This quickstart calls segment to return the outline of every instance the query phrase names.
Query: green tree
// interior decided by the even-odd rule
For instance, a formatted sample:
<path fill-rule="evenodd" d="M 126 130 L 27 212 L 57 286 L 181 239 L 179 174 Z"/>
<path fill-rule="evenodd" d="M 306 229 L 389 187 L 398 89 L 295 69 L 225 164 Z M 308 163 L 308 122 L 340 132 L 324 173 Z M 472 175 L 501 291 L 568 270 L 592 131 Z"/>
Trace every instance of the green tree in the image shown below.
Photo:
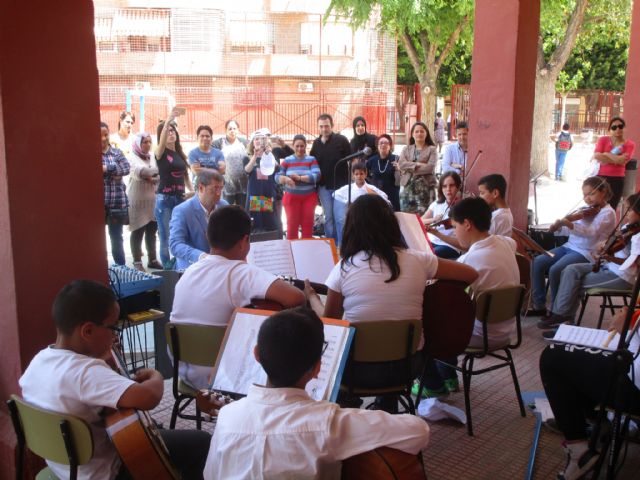
<path fill-rule="evenodd" d="M 629 34 L 629 22 L 630 0 L 617 0 L 613 2 L 609 0 L 543 0 L 541 4 L 541 21 L 537 63 L 531 159 L 531 172 L 537 174 L 546 170 L 548 166 L 548 135 L 551 130 L 552 113 L 556 89 L 560 75 L 568 61 L 574 48 L 586 50 L 598 43 L 613 38 L 626 38 Z M 569 86 L 577 73 L 566 72 L 559 86 Z"/>
<path fill-rule="evenodd" d="M 472 0 L 356 0 L 332 0 L 326 13 L 349 17 L 354 28 L 365 25 L 369 20 L 371 15 L 378 15 L 378 28 L 396 35 L 407 54 L 409 62 L 421 87 L 423 103 L 423 119 L 429 126 L 435 117 L 435 101 L 438 89 L 438 78 L 441 69 L 454 50 L 459 38 L 466 38 L 470 36 L 473 11 L 473 4 Z"/>

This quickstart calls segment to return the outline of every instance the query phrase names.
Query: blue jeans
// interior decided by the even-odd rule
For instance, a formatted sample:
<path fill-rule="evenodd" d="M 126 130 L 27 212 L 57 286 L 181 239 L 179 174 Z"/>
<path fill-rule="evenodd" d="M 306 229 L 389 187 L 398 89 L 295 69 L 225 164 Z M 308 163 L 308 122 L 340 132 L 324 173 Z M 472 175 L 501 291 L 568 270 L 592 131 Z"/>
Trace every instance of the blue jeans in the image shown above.
<path fill-rule="evenodd" d="M 578 308 L 584 291 L 590 288 L 594 288 L 598 287 L 624 290 L 625 289 L 631 290 L 633 286 L 614 273 L 608 270 L 606 265 L 598 272 L 592 272 L 592 264 L 575 264 L 567 266 L 562 273 L 561 278 L 560 285 L 551 310 L 555 314 L 565 316 L 575 315 Z"/>
<path fill-rule="evenodd" d="M 556 152 L 556 161 L 555 174 L 556 180 L 560 180 L 563 174 L 563 170 L 565 161 L 568 151 L 560 150 L 556 149 L 555 154 Z"/>
<path fill-rule="evenodd" d="M 534 258 L 532 266 L 532 297 L 534 309 L 544 309 L 546 304 L 545 275 L 548 271 L 549 281 L 549 288 L 551 296 L 551 305 L 555 300 L 560 283 L 562 272 L 568 265 L 589 262 L 584 256 L 563 246 L 553 248 L 550 252 L 555 254 L 553 258 L 546 255 L 539 255 Z"/>
<path fill-rule="evenodd" d="M 340 247 L 342 239 L 345 221 L 347 210 L 347 204 L 339 200 L 334 199 L 333 208 L 333 215 L 335 223 L 336 229 L 336 236 L 337 238 L 336 243 L 338 247 Z"/>
<path fill-rule="evenodd" d="M 173 209 L 183 201 L 182 196 L 174 195 L 157 194 L 154 212 L 158 226 L 158 234 L 160 246 L 160 259 L 165 269 L 171 269 L 169 247 L 169 228 L 171 216 Z"/>
<path fill-rule="evenodd" d="M 123 224 L 107 224 L 111 247 L 112 255 L 115 264 L 121 265 L 125 265 L 125 255 L 123 241 Z"/>
<path fill-rule="evenodd" d="M 335 190 L 329 189 L 321 185 L 318 189 L 318 195 L 323 209 L 325 221 L 324 230 L 325 228 L 325 237 L 330 238 L 337 239 L 334 215 L 334 201 L 333 194 Z"/>
<path fill-rule="evenodd" d="M 448 246 L 444 245 L 439 245 L 434 245 L 435 254 L 440 258 L 448 259 L 452 259 L 454 260 L 460 257 L 460 253 L 454 249 Z"/>

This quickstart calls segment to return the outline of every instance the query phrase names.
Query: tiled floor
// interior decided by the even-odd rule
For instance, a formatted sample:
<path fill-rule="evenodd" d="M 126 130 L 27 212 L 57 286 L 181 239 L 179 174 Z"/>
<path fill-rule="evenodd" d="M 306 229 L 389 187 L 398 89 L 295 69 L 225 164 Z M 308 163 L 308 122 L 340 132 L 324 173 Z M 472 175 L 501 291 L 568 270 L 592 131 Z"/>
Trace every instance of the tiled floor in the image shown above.
<path fill-rule="evenodd" d="M 472 416 L 474 423 L 474 437 L 467 436 L 466 427 L 451 421 L 431 422 L 432 437 L 429 446 L 423 453 L 429 480 L 465 479 L 518 479 L 525 478 L 536 419 L 528 410 L 526 418 L 520 416 L 513 386 L 507 369 L 501 369 L 473 378 L 471 388 Z M 538 318 L 530 318 L 523 321 L 524 344 L 513 353 L 522 391 L 539 391 L 543 388 L 539 377 L 538 360 L 545 344 L 536 325 Z M 553 479 L 563 465 L 564 457 L 560 445 L 561 437 L 543 428 L 536 457 L 533 479 Z M 631 443 L 626 460 L 618 478 L 623 479 L 640 478 L 640 446 Z M 173 400 L 171 392 L 171 382 L 167 380 L 164 399 L 161 404 L 153 413 L 155 418 L 168 427 Z M 592 300 L 585 316 L 584 326 L 594 326 L 598 311 L 596 301 Z M 449 396 L 445 401 L 464 410 L 463 393 L 456 393 Z M 194 428 L 195 422 L 178 420 L 178 428 Z M 204 429 L 213 431 L 214 424 L 205 424 Z"/>

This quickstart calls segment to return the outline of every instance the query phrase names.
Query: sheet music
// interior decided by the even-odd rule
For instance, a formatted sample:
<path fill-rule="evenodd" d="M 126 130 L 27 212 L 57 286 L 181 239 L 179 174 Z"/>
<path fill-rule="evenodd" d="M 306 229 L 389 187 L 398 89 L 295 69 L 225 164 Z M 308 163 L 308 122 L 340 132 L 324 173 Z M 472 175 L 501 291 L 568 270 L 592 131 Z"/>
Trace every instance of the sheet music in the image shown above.
<path fill-rule="evenodd" d="M 619 341 L 619 334 L 616 333 L 607 348 L 603 346 L 609 335 L 609 331 L 569 325 L 561 324 L 554 337 L 555 341 L 601 349 L 614 351 Z"/>
<path fill-rule="evenodd" d="M 433 253 L 428 243 L 421 221 L 416 214 L 411 213 L 395 212 L 396 217 L 399 223 L 401 232 L 409 248 L 423 252 Z"/>
<path fill-rule="evenodd" d="M 330 241 L 322 239 L 306 240 L 291 241 L 291 253 L 292 251 L 296 272 L 295 277 L 302 280 L 307 279 L 313 282 L 324 284 L 334 266 L 333 248 Z"/>
<path fill-rule="evenodd" d="M 287 276 L 296 277 L 296 269 L 294 263 L 289 240 L 272 240 L 262 242 L 252 243 L 247 258 L 247 262 L 255 265 L 273 274 Z M 326 278 L 321 281 L 324 282 Z"/>
<path fill-rule="evenodd" d="M 258 331 L 262 323 L 267 318 L 266 315 L 237 311 L 226 340 L 211 388 L 217 390 L 243 395 L 247 394 L 252 384 L 265 385 L 267 377 L 262 367 L 254 358 L 253 349 L 257 342 Z M 328 344 L 322 357 L 321 369 L 318 378 L 312 380 L 306 385 L 306 390 L 313 399 L 320 400 L 330 400 L 338 372 L 339 365 L 343 355 L 347 355 L 345 348 L 349 333 L 349 327 L 324 323 L 325 340 Z"/>

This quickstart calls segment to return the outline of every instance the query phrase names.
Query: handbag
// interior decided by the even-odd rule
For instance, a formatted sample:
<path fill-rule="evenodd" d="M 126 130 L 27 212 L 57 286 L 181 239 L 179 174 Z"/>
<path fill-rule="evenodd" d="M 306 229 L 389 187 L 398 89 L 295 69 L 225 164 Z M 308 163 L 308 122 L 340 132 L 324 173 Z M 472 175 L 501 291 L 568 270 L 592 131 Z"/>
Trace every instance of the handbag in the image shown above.
<path fill-rule="evenodd" d="M 253 195 L 249 197 L 249 212 L 262 212 L 273 213 L 273 198 L 265 196 Z"/>
<path fill-rule="evenodd" d="M 128 208 L 106 208 L 106 223 L 109 225 L 129 225 L 129 212 Z"/>

